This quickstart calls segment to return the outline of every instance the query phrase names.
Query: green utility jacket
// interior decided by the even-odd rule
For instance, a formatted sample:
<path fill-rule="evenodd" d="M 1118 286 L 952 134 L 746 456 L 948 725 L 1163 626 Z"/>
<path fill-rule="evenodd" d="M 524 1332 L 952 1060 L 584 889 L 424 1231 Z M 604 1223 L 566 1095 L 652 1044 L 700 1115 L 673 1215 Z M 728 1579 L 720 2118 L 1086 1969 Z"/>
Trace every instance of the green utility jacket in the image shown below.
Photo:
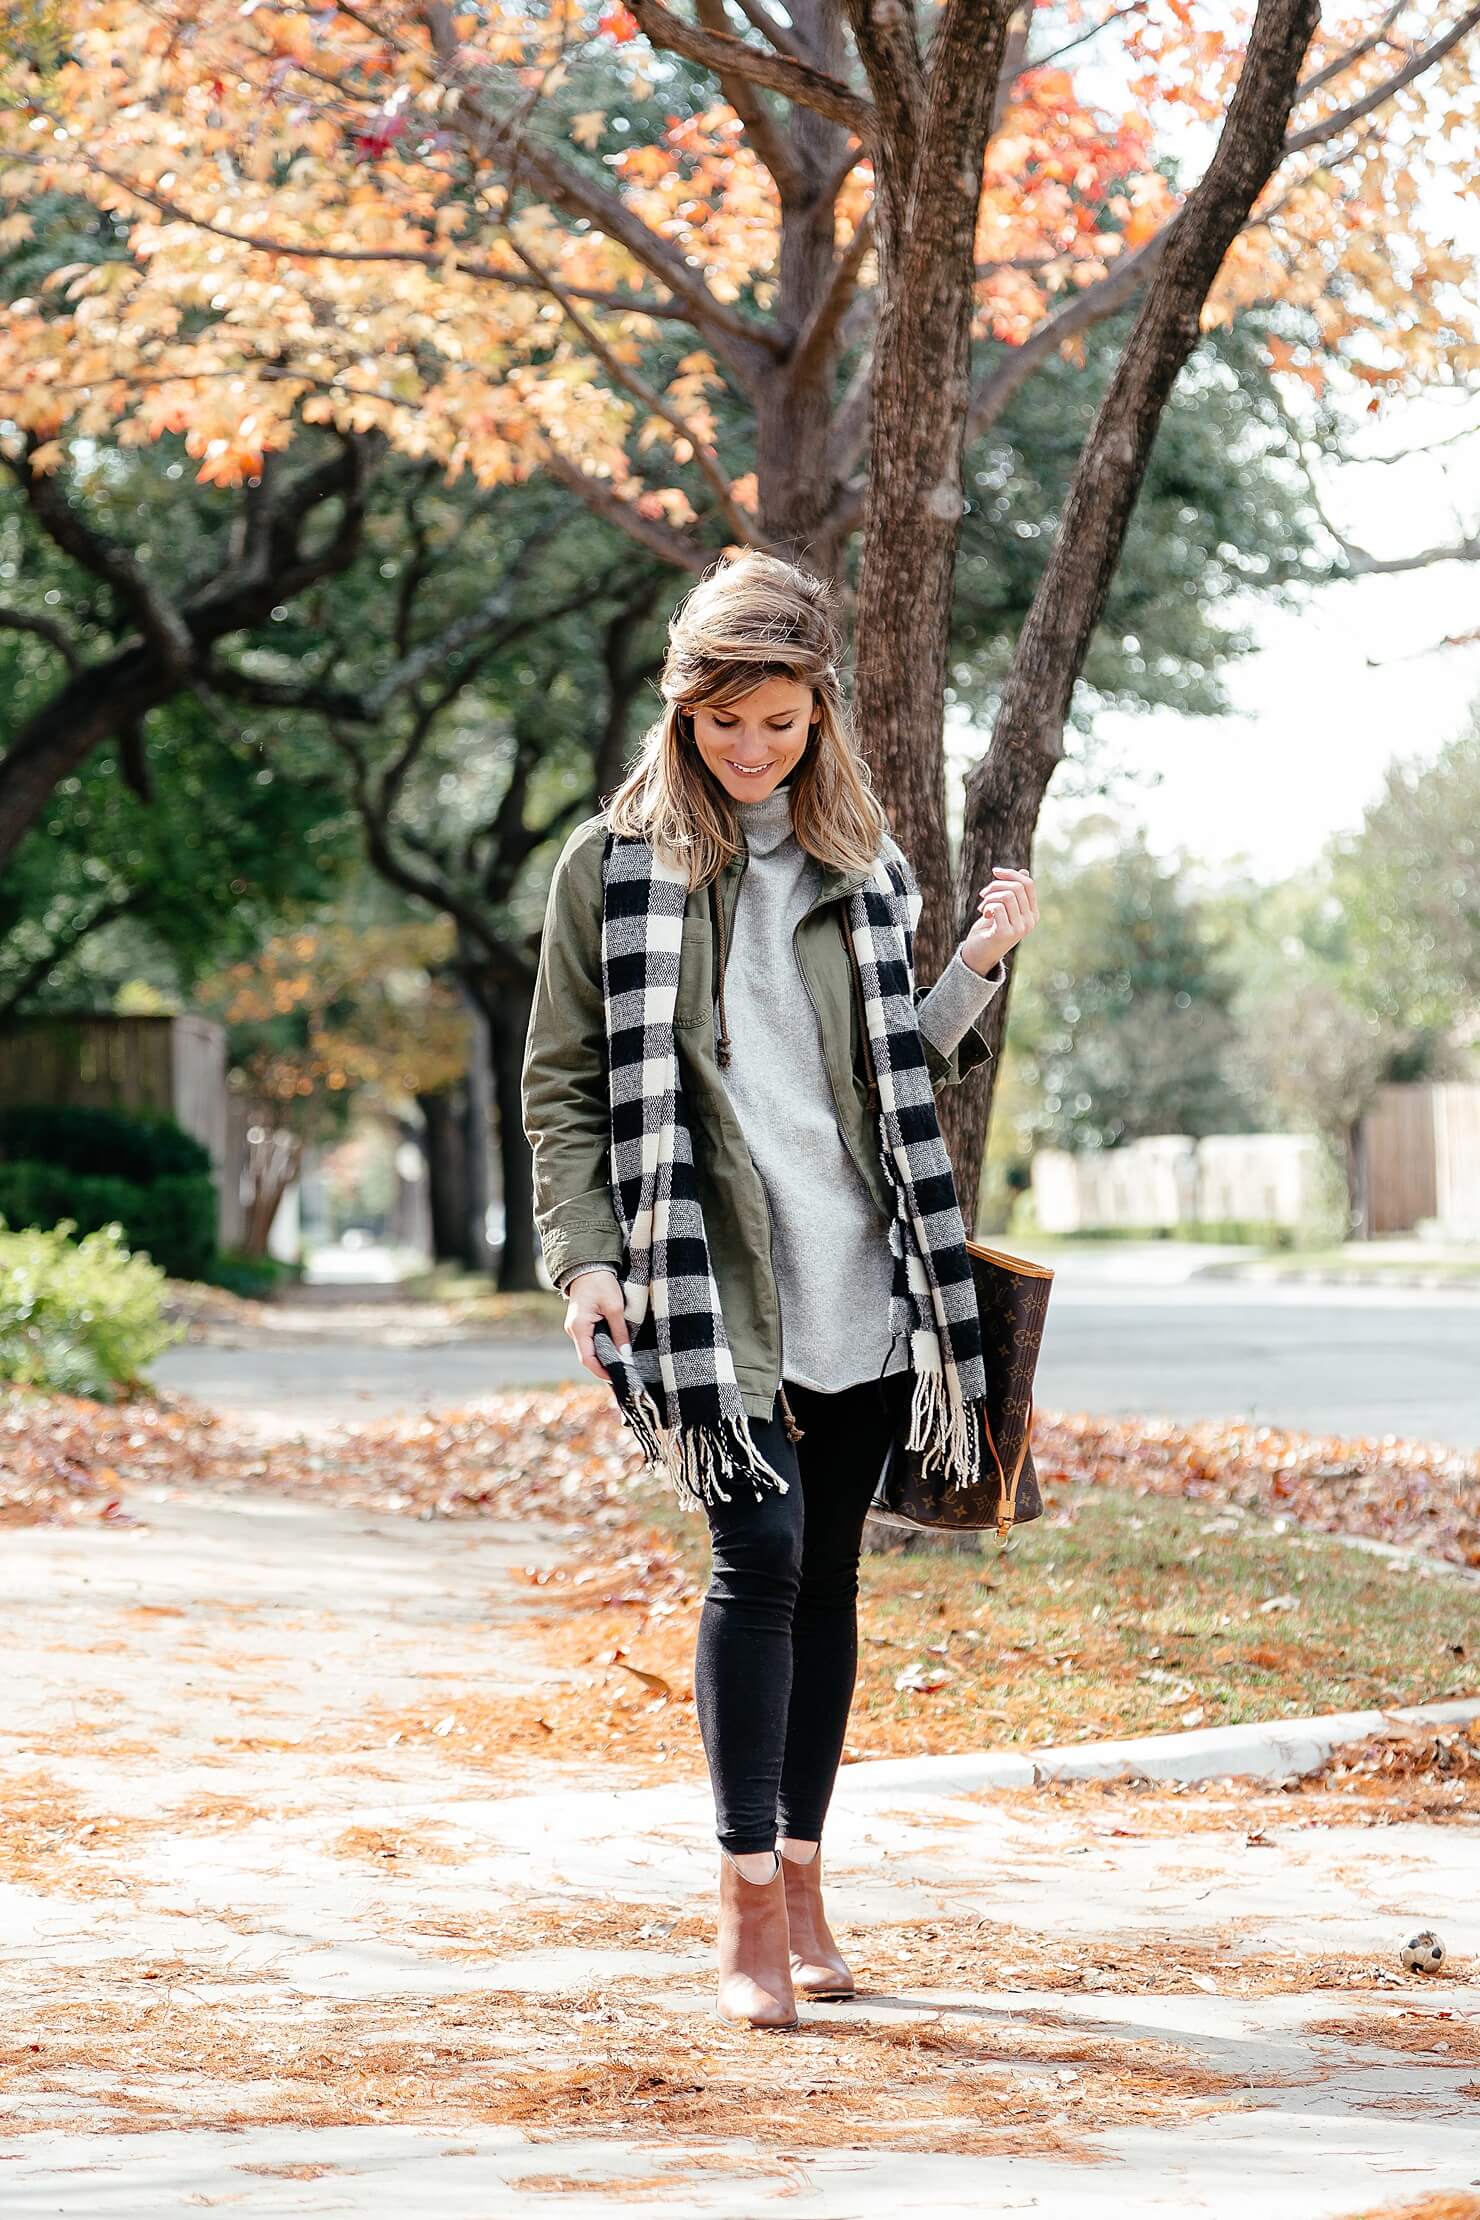
<path fill-rule="evenodd" d="M 536 1220 L 552 1281 L 577 1262 L 625 1271 L 625 1246 L 611 1196 L 605 1015 L 601 971 L 603 819 L 597 813 L 575 826 L 557 859 L 549 894 L 522 1074 L 523 1120 L 532 1151 Z M 771 1258 L 770 1212 L 764 1189 L 715 1060 L 714 1006 L 719 982 L 707 887 L 689 891 L 685 911 L 674 1022 L 675 1042 L 691 1129 L 699 1195 L 723 1317 L 744 1407 L 752 1418 L 770 1417 L 781 1376 L 781 1317 Z M 842 1135 L 886 1221 L 893 1209 L 880 1158 L 876 1114 L 869 1109 L 857 995 L 836 908 L 868 875 L 824 867 L 820 891 L 795 928 L 793 943 L 800 971 L 818 1012 L 823 1053 Z M 991 1054 L 977 1021 L 948 1056 L 921 1035 L 934 1087 L 954 1083 Z M 740 880 L 748 859 L 741 832 L 741 851 L 721 872 L 719 891 L 728 950 Z M 885 853 L 901 854 L 886 835 Z"/>

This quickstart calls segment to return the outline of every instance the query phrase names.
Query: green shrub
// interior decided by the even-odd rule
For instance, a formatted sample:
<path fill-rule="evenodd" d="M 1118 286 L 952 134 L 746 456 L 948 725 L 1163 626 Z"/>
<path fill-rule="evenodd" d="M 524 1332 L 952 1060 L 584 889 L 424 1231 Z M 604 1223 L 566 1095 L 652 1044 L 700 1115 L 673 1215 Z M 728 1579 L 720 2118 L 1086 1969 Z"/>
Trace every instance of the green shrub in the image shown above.
<path fill-rule="evenodd" d="M 124 1177 L 89 1175 L 44 1162 L 21 1161 L 0 1164 L 0 1217 L 15 1225 L 46 1229 L 68 1219 L 83 1236 L 116 1222 L 130 1251 L 142 1252 L 171 1277 L 193 1279 L 201 1277 L 213 1252 L 216 1214 L 215 1187 L 209 1176 L 193 1172 L 157 1176 L 140 1185 Z"/>
<path fill-rule="evenodd" d="M 282 1284 L 302 1279 L 301 1267 L 271 1256 L 251 1256 L 239 1251 L 215 1251 L 201 1276 L 207 1283 L 243 1297 L 258 1299 L 270 1298 Z"/>
<path fill-rule="evenodd" d="M 117 1221 L 128 1249 L 145 1254 L 172 1277 L 199 1278 L 215 1247 L 216 1198 L 208 1151 L 169 1117 L 159 1113 L 57 1105 L 0 1107 L 0 1215 L 13 1226 L 52 1227 L 67 1218 L 83 1236 Z"/>
<path fill-rule="evenodd" d="M 0 1217 L 0 1380 L 109 1401 L 116 1387 L 137 1383 L 144 1365 L 181 1334 L 161 1316 L 164 1274 L 149 1259 L 127 1252 L 116 1224 L 70 1239 L 73 1228 L 67 1220 L 47 1230 L 8 1231 Z"/>
<path fill-rule="evenodd" d="M 123 1180 L 139 1186 L 168 1176 L 211 1175 L 211 1163 L 207 1150 L 166 1114 L 155 1111 L 123 1111 L 85 1106 L 27 1105 L 0 1108 L 0 1162 L 21 1160 L 45 1164 L 81 1174 Z"/>

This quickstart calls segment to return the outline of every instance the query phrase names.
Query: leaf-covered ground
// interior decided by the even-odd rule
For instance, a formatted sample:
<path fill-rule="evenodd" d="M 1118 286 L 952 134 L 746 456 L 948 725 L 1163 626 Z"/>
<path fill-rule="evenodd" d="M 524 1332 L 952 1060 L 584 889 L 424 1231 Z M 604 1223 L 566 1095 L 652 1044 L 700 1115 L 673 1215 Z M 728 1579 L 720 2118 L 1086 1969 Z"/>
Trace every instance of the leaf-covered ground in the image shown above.
<path fill-rule="evenodd" d="M 1432 1445 L 1347 1441 L 1236 1426 L 1187 1428 L 1042 1419 L 1036 1443 L 1047 1515 L 976 1556 L 909 1551 L 865 1560 L 859 1681 L 846 1755 L 864 1757 L 1054 1742 L 1468 1696 L 1480 1685 L 1480 1580 L 1420 1573 L 1326 1538 L 1332 1531 L 1406 1544 L 1467 1569 L 1480 1554 L 1480 1461 Z M 0 1520 L 130 1518 L 130 1498 L 159 1483 L 307 1491 L 415 1518 L 529 1517 L 560 1529 L 560 1563 L 530 1576 L 542 1589 L 541 1648 L 567 1679 L 536 1705 L 468 1693 L 457 1729 L 498 1755 L 607 1756 L 643 1768 L 701 1769 L 689 1674 L 708 1552 L 703 1524 L 645 1472 L 600 1387 L 510 1392 L 482 1410 L 359 1426 L 323 1440 L 259 1443 L 180 1400 L 110 1406 L 12 1393 L 0 1407 Z M 385 1726 L 411 1740 L 449 1731 L 443 1719 L 397 1714 Z M 1430 1783 L 1441 1804 L 1475 1793 L 1463 1766 Z"/>
<path fill-rule="evenodd" d="M 34 1523 L 8 1535 L 0 1856 L 17 1943 L 0 1975 L 0 2071 L 12 2183 L 42 2211 L 65 2201 L 78 2168 L 121 2210 L 250 2198 L 253 2175 L 313 2184 L 350 2210 L 359 2173 L 404 2211 L 477 2210 L 525 2214 L 565 2193 L 702 2206 L 713 2175 L 736 2210 L 757 2211 L 827 2175 L 836 2209 L 890 2210 L 882 2179 L 918 2185 L 935 2158 L 972 2163 L 962 2209 L 1034 2196 L 1047 2212 L 1088 2172 L 1108 2211 L 1139 2212 L 1174 2179 L 1238 2186 L 1241 2151 L 1275 2137 L 1295 2168 L 1353 2211 L 1368 2200 L 1350 2150 L 1415 2187 L 1470 2179 L 1464 2127 L 1479 2084 L 1467 2000 L 1479 1960 L 1471 1893 L 1480 1739 L 1453 1729 L 1348 1749 L 1298 1787 L 1074 1783 L 952 1797 L 854 1771 L 828 1827 L 833 1910 L 862 1992 L 775 2041 L 713 2015 L 713 1839 L 686 1679 L 696 1585 L 692 1529 L 635 1476 L 605 1414 L 582 1394 L 508 1397 L 494 1412 L 262 1448 L 190 1413 L 12 1400 L 3 1415 L 13 1511 Z M 1004 1641 L 1006 1607 L 1084 1615 L 1086 1560 L 1151 1607 L 1176 1570 L 1157 1518 L 1219 1525 L 1218 1505 L 1073 1485 L 1005 1557 L 871 1560 L 865 1632 L 901 1625 L 933 1668 L 942 1594 L 977 1596 L 984 1638 L 1024 1653 L 1029 1622 Z M 865 1691 L 945 1738 L 979 1722 L 957 1682 L 895 1690 L 899 1653 L 867 1644 Z M 1292 1632 L 1332 1541 L 1291 1528 L 1266 1540 L 1290 1555 L 1263 1570 L 1296 1605 L 1259 1616 L 1253 1595 L 1219 1609 Z M 1186 1552 L 1192 1577 L 1253 1561 L 1252 1512 Z M 1064 1672 L 1030 1683 L 1031 1652 L 999 1665 L 1026 1732 Z M 1432 1924 L 1449 1949 L 1439 1978 L 1403 1970 L 1399 1946 Z M 1107 1558 L 1098 1521 L 1118 1506 L 1146 1566 Z M 1466 1583 L 1431 1577 L 1414 1593 L 1465 1602 Z M 1349 1557 L 1365 1580 L 1411 1586 L 1371 1557 Z M 386 2169 L 416 2162 L 419 2202 Z"/>

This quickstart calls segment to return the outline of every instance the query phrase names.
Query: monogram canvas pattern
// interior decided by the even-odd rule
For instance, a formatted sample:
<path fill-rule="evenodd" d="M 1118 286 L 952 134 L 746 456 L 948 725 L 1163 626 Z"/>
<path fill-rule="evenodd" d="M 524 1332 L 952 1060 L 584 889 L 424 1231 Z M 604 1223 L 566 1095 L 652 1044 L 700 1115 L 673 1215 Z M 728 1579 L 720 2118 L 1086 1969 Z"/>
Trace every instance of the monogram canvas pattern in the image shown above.
<path fill-rule="evenodd" d="M 890 1524 L 964 1531 L 996 1527 L 999 1532 L 1041 1516 L 1043 1508 L 1030 1446 L 1034 1376 L 1045 1325 L 1052 1275 L 1050 1268 L 969 1241 L 967 1245 L 982 1328 L 986 1391 L 981 1408 L 986 1451 L 979 1480 L 967 1488 L 947 1487 L 904 1442 L 893 1440 L 884 1451 L 873 1511 Z"/>

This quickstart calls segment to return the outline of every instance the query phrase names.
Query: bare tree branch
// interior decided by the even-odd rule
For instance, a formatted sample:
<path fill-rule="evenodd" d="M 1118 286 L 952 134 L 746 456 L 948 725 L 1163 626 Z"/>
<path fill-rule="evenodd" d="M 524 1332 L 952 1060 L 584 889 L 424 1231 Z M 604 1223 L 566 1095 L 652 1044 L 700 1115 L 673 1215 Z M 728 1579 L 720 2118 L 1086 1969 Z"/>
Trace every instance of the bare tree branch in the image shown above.
<path fill-rule="evenodd" d="M 617 494 L 608 481 L 592 476 L 545 440 L 542 451 L 545 467 L 598 515 L 677 570 L 699 576 L 713 560 L 715 552 L 667 524 L 660 516 L 645 516 L 631 503 Z"/>
<path fill-rule="evenodd" d="M 692 25 L 672 13 L 660 0 L 632 0 L 631 12 L 655 47 L 682 55 L 720 76 L 736 75 L 841 124 L 864 140 L 871 140 L 877 116 L 872 105 L 837 78 L 802 61 L 766 51 L 733 34 L 709 31 Z"/>
<path fill-rule="evenodd" d="M 772 114 L 761 91 L 741 72 L 732 68 L 719 70 L 720 90 L 744 126 L 751 149 L 770 174 L 783 201 L 798 198 L 806 186 L 805 171 L 777 118 Z M 696 10 L 704 30 L 728 43 L 745 45 L 725 30 L 724 0 L 695 0 Z"/>
<path fill-rule="evenodd" d="M 558 603 L 546 603 L 505 624 L 493 627 L 480 639 L 469 628 L 446 646 L 446 659 L 453 665 L 447 680 L 418 710 L 405 742 L 385 767 L 380 784 L 380 804 L 384 813 L 390 813 L 422 748 L 438 720 L 475 679 L 491 656 L 508 648 L 519 637 L 538 632 L 560 618 L 588 607 L 593 595 L 602 591 L 600 582 L 586 580 L 578 591 Z M 536 543 L 532 540 L 521 550 L 520 569 L 525 571 Z M 479 654 L 460 665 L 455 659 L 475 644 Z M 449 638 L 444 633 L 437 643 L 440 648 Z M 409 689 L 399 685 L 396 696 Z M 511 581 L 507 590 L 511 598 L 514 589 Z"/>
<path fill-rule="evenodd" d="M 1349 465 L 1363 467 L 1380 466 L 1384 467 L 1439 453 L 1466 440 L 1480 435 L 1480 420 L 1460 427 L 1433 440 L 1389 453 L 1348 457 Z"/>
<path fill-rule="evenodd" d="M 1025 66 L 1036 69 L 1052 66 L 1067 54 L 1097 37 L 1102 31 L 1121 18 L 1142 12 L 1142 0 L 1125 0 L 1125 4 L 1112 7 L 1106 15 L 1057 47 L 1035 58 Z M 1407 4 L 1407 0 L 1398 0 L 1399 7 Z"/>
<path fill-rule="evenodd" d="M 1394 94 L 1442 61 L 1480 22 L 1480 5 L 1474 5 L 1461 15 L 1449 30 L 1413 55 L 1401 69 L 1384 79 L 1353 103 L 1288 136 L 1285 142 L 1282 159 L 1328 141 L 1390 100 Z"/>
<path fill-rule="evenodd" d="M 564 288 L 511 235 L 510 244 L 531 271 L 540 278 L 589 346 L 599 355 L 613 380 L 687 443 L 737 541 L 758 547 L 765 543 L 751 520 L 733 499 L 728 476 L 711 444 L 703 438 L 665 397 L 622 361 L 576 306 Z"/>
<path fill-rule="evenodd" d="M 1406 556 L 1379 557 L 1336 534 L 1352 576 L 1395 575 L 1431 567 L 1442 562 L 1480 562 L 1480 529 L 1452 543 L 1439 543 Z"/>
<path fill-rule="evenodd" d="M 805 63 L 809 58 L 802 42 L 795 32 L 786 28 L 762 0 L 737 0 L 737 4 L 750 22 L 778 52 L 799 63 Z"/>
<path fill-rule="evenodd" d="M 481 945 L 485 924 L 476 906 L 467 902 L 441 875 L 426 872 L 409 863 L 393 844 L 390 825 L 378 808 L 364 750 L 348 731 L 331 723 L 328 734 L 350 767 L 352 795 L 365 837 L 368 857 L 378 872 L 390 883 L 427 904 L 435 912 L 446 912 Z"/>
<path fill-rule="evenodd" d="M 1480 527 L 1452 542 L 1435 544 L 1404 556 L 1380 557 L 1350 539 L 1337 526 L 1329 513 L 1309 451 L 1298 423 L 1276 389 L 1274 399 L 1287 428 L 1292 453 L 1304 479 L 1308 496 L 1327 534 L 1340 551 L 1344 568 L 1343 575 L 1349 578 L 1401 574 L 1424 569 L 1445 561 L 1480 562 Z"/>
<path fill-rule="evenodd" d="M 817 375 L 834 351 L 842 323 L 857 294 L 861 265 L 873 242 L 872 210 L 864 213 L 844 251 L 837 259 L 830 285 L 799 332 L 791 358 L 790 375 L 802 383 Z"/>
<path fill-rule="evenodd" d="M 74 909 L 63 926 L 51 938 L 49 944 L 5 990 L 0 1002 L 0 1027 L 10 1022 L 62 961 L 87 938 L 142 905 L 144 889 L 135 887 L 124 894 L 106 896 L 91 910 L 81 907 Z"/>
<path fill-rule="evenodd" d="M 61 473 L 39 473 L 31 467 L 31 458 L 42 442 L 28 435 L 23 461 L 14 467 L 29 507 L 54 544 L 86 570 L 112 588 L 126 612 L 167 667 L 178 674 L 187 670 L 194 653 L 188 625 L 162 586 L 128 550 L 95 527 L 70 500 Z"/>
<path fill-rule="evenodd" d="M 1105 275 L 1072 295 L 1028 335 L 1019 346 L 1006 350 L 990 372 L 975 386 L 968 415 L 967 442 L 981 437 L 1030 377 L 1063 344 L 1128 306 L 1141 292 L 1162 258 L 1176 219 L 1175 215 L 1158 233 L 1112 263 Z"/>
<path fill-rule="evenodd" d="M 62 626 L 51 619 L 7 607 L 0 607 L 0 629 L 30 634 L 43 640 L 63 659 L 74 676 L 82 667 L 82 656 Z"/>
<path fill-rule="evenodd" d="M 1296 106 L 1387 41 L 1390 31 L 1408 4 L 1408 0 L 1394 0 L 1378 25 L 1369 33 L 1304 78 L 1297 92 Z"/>
<path fill-rule="evenodd" d="M 925 98 L 925 75 L 912 7 L 900 4 L 891 6 L 851 6 L 848 11 L 855 44 L 870 85 L 881 143 L 889 144 L 901 167 L 908 167 Z"/>

